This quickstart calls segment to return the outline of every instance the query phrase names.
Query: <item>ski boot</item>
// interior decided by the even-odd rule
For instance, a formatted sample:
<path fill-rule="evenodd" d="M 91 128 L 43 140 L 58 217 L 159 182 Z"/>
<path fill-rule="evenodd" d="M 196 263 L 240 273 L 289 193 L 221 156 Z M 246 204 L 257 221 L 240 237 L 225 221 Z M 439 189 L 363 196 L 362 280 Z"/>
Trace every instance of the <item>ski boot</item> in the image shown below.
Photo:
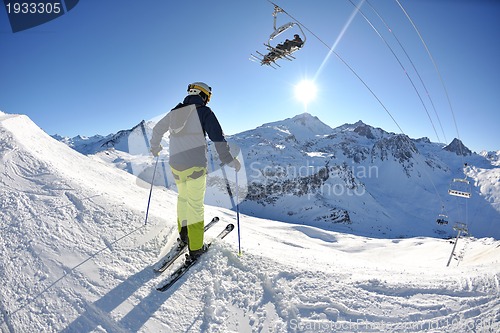
<path fill-rule="evenodd" d="M 205 244 L 204 244 L 201 249 L 195 250 L 194 251 L 190 250 L 189 249 L 189 254 L 186 255 L 186 263 L 188 264 L 195 261 L 204 253 L 208 250 L 208 246 Z"/>

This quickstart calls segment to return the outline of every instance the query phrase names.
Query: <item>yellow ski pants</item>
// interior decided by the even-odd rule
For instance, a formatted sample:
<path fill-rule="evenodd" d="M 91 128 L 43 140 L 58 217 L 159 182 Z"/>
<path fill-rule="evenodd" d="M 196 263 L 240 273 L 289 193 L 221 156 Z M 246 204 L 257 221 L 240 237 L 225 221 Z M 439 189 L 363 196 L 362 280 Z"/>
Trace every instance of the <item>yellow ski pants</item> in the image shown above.
<path fill-rule="evenodd" d="M 204 200 L 206 188 L 207 171 L 205 167 L 193 167 L 183 171 L 179 171 L 171 168 L 176 184 L 178 190 L 177 215 L 178 229 L 180 234 L 182 226 L 187 226 L 189 250 L 193 251 L 202 249 L 204 240 Z"/>

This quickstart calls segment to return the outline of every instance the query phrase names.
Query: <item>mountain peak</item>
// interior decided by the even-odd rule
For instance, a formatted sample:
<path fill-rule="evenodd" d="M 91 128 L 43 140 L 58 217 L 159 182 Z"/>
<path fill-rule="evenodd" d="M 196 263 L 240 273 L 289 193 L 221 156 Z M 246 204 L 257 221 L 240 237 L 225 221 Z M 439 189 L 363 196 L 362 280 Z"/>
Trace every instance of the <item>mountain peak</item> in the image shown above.
<path fill-rule="evenodd" d="M 375 139 L 375 137 L 373 133 L 372 132 L 372 127 L 368 125 L 367 125 L 360 120 L 353 125 L 357 126 L 354 128 L 354 132 L 361 136 L 363 136 L 369 139 Z"/>
<path fill-rule="evenodd" d="M 472 154 L 472 151 L 465 146 L 462 142 L 462 141 L 456 138 L 454 138 L 452 142 L 450 144 L 443 148 L 444 150 L 456 153 L 458 155 L 467 156 Z"/>
<path fill-rule="evenodd" d="M 302 122 L 311 121 L 319 121 L 319 119 L 315 116 L 314 116 L 309 113 L 305 112 L 301 114 L 299 114 L 297 115 L 292 118 L 293 121 L 304 121 Z"/>
<path fill-rule="evenodd" d="M 297 124 L 308 127 L 311 126 L 317 126 L 326 127 L 330 130 L 332 129 L 331 128 L 320 120 L 319 118 L 310 114 L 310 113 L 305 112 L 297 115 L 293 117 L 283 120 L 284 122 L 291 121 Z"/>
<path fill-rule="evenodd" d="M 333 130 L 331 127 L 322 122 L 319 118 L 308 113 L 303 113 L 295 116 L 291 118 L 286 118 L 286 119 L 262 125 L 260 128 L 277 128 L 281 130 L 281 131 L 285 130 L 298 139 L 308 139 L 320 135 L 324 135 L 331 134 Z"/>

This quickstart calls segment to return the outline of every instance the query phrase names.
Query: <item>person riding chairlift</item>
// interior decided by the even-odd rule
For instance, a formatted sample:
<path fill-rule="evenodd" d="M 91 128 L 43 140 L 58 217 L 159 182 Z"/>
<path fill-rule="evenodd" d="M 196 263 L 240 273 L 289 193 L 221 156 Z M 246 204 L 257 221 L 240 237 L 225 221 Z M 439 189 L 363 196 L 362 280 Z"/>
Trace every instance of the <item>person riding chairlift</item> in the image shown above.
<path fill-rule="evenodd" d="M 304 42 L 303 41 L 298 34 L 295 34 L 293 40 L 286 39 L 285 42 L 276 46 L 276 49 L 289 53 L 291 51 L 292 47 L 296 47 L 298 48 L 302 47 L 302 46 Z M 270 62 L 279 55 L 279 53 L 274 51 L 270 51 L 264 58 L 264 62 Z"/>
<path fill-rule="evenodd" d="M 279 44 L 275 47 L 278 49 L 279 49 L 290 52 L 293 46 L 294 47 L 300 48 L 303 44 L 303 41 L 298 34 L 295 34 L 293 40 L 286 39 L 284 43 L 283 44 Z"/>

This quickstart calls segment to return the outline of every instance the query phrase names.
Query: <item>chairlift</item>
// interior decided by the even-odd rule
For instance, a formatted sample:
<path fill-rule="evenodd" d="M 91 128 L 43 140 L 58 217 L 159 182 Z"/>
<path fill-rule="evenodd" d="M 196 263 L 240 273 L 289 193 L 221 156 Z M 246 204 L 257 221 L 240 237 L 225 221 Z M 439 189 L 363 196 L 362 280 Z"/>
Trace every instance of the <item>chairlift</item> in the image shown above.
<path fill-rule="evenodd" d="M 470 198 L 471 196 L 471 185 L 469 180 L 468 180 L 466 176 L 465 178 L 454 178 L 448 190 L 448 194 L 454 196 L 466 198 Z"/>
<path fill-rule="evenodd" d="M 438 216 L 436 220 L 436 223 L 442 225 L 448 224 L 448 216 L 445 211 L 444 206 L 443 204 L 441 211 L 441 212 Z"/>
<path fill-rule="evenodd" d="M 273 21 L 273 28 L 274 30 L 269 37 L 268 41 L 264 43 L 264 45 L 268 51 L 267 55 L 257 51 L 258 56 L 251 54 L 250 60 L 260 62 L 261 65 L 268 65 L 275 68 L 273 65 L 280 67 L 276 62 L 279 59 L 286 59 L 290 61 L 296 58 L 292 54 L 303 47 L 306 41 L 306 36 L 301 26 L 298 22 L 289 22 L 277 27 L 276 26 L 278 13 L 287 13 L 281 8 L 274 4 Z M 288 40 L 280 44 L 272 45 L 271 43 L 275 38 L 279 36 L 284 32 L 297 26 L 300 32 L 300 36 L 297 32 L 295 35 L 299 35 L 299 39 L 302 35 L 301 43 L 296 43 L 298 42 Z"/>
<path fill-rule="evenodd" d="M 444 214 L 439 214 L 437 220 L 436 218 L 436 223 L 441 225 L 448 224 L 448 216 Z"/>

